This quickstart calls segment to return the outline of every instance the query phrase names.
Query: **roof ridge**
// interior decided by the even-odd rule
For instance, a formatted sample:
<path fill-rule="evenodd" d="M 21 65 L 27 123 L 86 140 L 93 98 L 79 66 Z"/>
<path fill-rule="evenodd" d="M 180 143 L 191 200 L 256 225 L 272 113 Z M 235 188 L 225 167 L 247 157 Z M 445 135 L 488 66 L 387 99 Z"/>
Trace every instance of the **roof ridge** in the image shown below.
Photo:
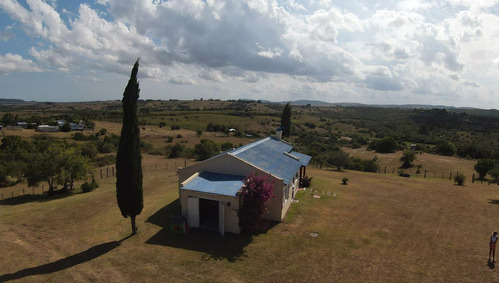
<path fill-rule="evenodd" d="M 271 139 L 269 138 L 271 137 L 266 137 L 266 138 L 256 141 L 241 147 L 234 150 L 234 151 L 228 153 L 230 154 L 234 156 L 235 156 L 247 150 L 265 142 Z"/>

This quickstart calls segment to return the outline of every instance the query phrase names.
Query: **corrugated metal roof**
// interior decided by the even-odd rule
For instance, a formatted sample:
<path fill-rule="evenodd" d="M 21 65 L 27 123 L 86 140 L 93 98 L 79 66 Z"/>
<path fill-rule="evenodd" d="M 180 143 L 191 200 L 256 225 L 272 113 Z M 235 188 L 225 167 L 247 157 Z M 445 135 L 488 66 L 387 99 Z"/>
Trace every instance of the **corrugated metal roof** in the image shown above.
<path fill-rule="evenodd" d="M 184 189 L 201 192 L 216 194 L 231 196 L 236 196 L 237 192 L 242 188 L 245 176 L 230 175 L 226 174 L 222 174 L 207 172 L 202 172 L 184 185 L 181 189 Z"/>
<path fill-rule="evenodd" d="M 310 159 L 309 156 L 292 152 L 293 146 L 283 141 L 269 137 L 263 139 L 234 150 L 229 153 L 283 180 L 285 184 L 288 184 L 299 170 L 302 165 L 306 166 Z"/>
<path fill-rule="evenodd" d="M 295 151 L 290 152 L 290 154 L 299 158 L 301 163 L 303 166 L 307 166 L 312 157 Z"/>

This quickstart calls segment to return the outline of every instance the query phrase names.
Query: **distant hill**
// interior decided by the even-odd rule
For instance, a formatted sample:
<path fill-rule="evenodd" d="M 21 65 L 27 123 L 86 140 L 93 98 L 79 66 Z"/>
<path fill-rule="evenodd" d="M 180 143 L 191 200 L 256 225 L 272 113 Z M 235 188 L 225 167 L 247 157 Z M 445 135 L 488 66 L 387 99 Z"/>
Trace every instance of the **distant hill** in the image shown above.
<path fill-rule="evenodd" d="M 290 103 L 291 105 L 304 106 L 309 104 L 312 106 L 330 106 L 353 107 L 367 107 L 388 108 L 419 109 L 432 109 L 436 108 L 441 109 L 458 109 L 469 110 L 478 109 L 480 108 L 466 107 L 459 107 L 440 105 L 411 104 L 404 104 L 400 105 L 396 104 L 392 105 L 393 104 L 370 104 L 354 103 L 342 102 L 334 103 L 315 100 L 298 100 L 294 101 L 284 101 L 280 102 L 262 101 L 268 103 L 274 103 L 283 104 Z"/>
<path fill-rule="evenodd" d="M 26 101 L 19 99 L 10 99 L 0 98 L 0 104 L 21 104 L 26 103 Z"/>

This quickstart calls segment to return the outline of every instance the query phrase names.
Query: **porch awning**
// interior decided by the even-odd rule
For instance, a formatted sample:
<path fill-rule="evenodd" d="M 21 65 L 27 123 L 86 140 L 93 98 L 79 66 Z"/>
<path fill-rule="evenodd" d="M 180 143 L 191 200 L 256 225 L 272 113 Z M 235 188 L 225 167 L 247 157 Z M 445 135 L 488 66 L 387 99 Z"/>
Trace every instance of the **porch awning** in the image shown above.
<path fill-rule="evenodd" d="M 238 192 L 242 187 L 245 176 L 232 175 L 207 172 L 203 171 L 192 178 L 188 178 L 188 182 L 184 183 L 181 189 L 221 195 L 230 196 L 236 196 Z"/>

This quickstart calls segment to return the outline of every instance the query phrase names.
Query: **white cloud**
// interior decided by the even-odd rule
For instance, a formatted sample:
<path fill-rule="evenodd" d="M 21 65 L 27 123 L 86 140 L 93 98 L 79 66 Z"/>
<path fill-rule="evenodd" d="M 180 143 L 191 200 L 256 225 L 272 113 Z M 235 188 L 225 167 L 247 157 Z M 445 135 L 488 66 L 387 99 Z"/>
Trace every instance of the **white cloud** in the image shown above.
<path fill-rule="evenodd" d="M 70 11 L 61 6 L 64 2 L 28 0 L 24 6 L 13 0 L 0 1 L 0 8 L 13 19 L 17 29 L 21 28 L 35 41 L 24 52 L 31 55 L 34 61 L 20 57 L 20 66 L 17 70 L 50 70 L 56 72 L 78 73 L 88 68 L 127 75 L 134 61 L 141 56 L 141 76 L 156 82 L 176 84 L 178 91 L 181 86 L 204 86 L 205 91 L 235 91 L 231 95 L 245 95 L 250 88 L 253 93 L 274 93 L 277 98 L 284 94 L 338 98 L 327 95 L 330 89 L 347 94 L 360 102 L 364 94 L 367 101 L 397 93 L 402 97 L 411 98 L 413 94 L 432 97 L 452 97 L 454 92 L 463 97 L 463 89 L 473 92 L 487 105 L 498 102 L 498 3 L 494 1 L 451 0 L 444 2 L 417 0 L 368 2 L 355 0 L 349 2 L 320 0 L 305 2 L 293 0 L 281 1 L 249 0 L 206 1 L 198 0 L 98 0 L 97 5 L 81 4 L 77 11 Z M 4 41 L 17 35 L 8 34 L 10 23 L 0 36 Z M 9 56 L 8 50 L 2 59 L 6 62 L 19 59 Z"/>
<path fill-rule="evenodd" d="M 43 70 L 37 66 L 32 60 L 22 58 L 22 56 L 15 54 L 8 53 L 4 55 L 5 56 L 0 55 L 0 65 L 2 66 L 0 69 L 0 75 L 15 73 L 28 72 L 40 72 Z"/>

